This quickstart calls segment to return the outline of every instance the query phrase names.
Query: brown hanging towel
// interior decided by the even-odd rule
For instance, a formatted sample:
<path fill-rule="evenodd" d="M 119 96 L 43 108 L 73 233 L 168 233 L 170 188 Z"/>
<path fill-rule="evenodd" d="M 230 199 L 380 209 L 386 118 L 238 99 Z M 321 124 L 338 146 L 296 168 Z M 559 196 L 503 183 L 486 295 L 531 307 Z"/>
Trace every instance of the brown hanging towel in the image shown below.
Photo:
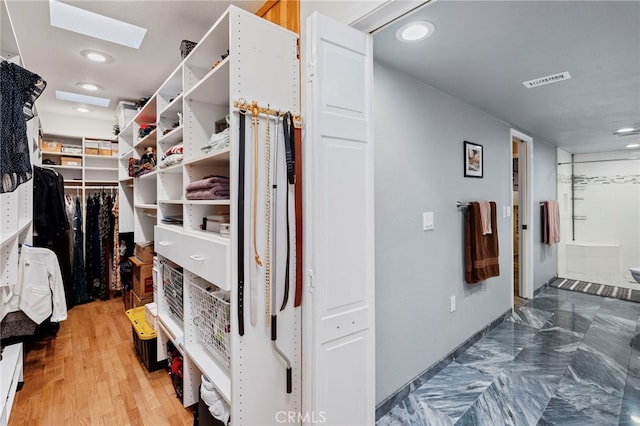
<path fill-rule="evenodd" d="M 490 202 L 491 210 L 491 233 L 487 234 L 483 234 L 480 203 L 472 201 L 466 209 L 465 214 L 465 281 L 470 284 L 478 283 L 492 277 L 500 276 L 499 264 L 498 226 L 496 215 L 496 202 Z"/>

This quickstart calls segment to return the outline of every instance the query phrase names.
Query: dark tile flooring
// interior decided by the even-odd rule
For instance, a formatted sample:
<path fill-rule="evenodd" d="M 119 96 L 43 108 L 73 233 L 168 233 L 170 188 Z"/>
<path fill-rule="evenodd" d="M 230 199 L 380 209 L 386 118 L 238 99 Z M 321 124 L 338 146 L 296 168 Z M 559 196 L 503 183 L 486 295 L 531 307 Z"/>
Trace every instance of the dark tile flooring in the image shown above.
<path fill-rule="evenodd" d="M 640 425 L 640 351 L 629 346 L 633 336 L 640 333 L 640 304 L 548 287 L 535 298 L 519 306 L 514 313 L 439 372 L 427 380 L 377 421 L 377 426 L 400 425 Z"/>

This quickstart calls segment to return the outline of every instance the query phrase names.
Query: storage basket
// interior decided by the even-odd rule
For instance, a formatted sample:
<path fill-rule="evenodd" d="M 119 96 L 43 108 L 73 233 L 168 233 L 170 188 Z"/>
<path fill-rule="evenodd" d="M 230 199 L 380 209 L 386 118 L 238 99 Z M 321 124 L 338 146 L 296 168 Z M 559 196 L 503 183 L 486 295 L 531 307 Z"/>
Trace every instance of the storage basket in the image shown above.
<path fill-rule="evenodd" d="M 168 313 L 182 325 L 183 321 L 183 274 L 181 270 L 173 267 L 166 262 L 163 262 L 162 267 L 163 300 L 163 310 Z"/>
<path fill-rule="evenodd" d="M 134 345 L 137 353 L 149 372 L 153 372 L 163 367 L 163 362 L 158 362 L 157 357 L 157 332 L 149 325 L 145 319 L 145 306 L 127 310 L 126 314 L 132 325 L 132 333 Z"/>
<path fill-rule="evenodd" d="M 220 364 L 228 369 L 230 368 L 230 305 L 228 292 L 223 291 L 214 286 L 204 288 L 194 282 L 189 282 L 190 295 L 193 312 L 193 320 L 195 325 L 200 332 L 202 344 Z"/>
<path fill-rule="evenodd" d="M 193 49 L 197 44 L 198 43 L 187 40 L 182 40 L 180 46 L 180 50 L 182 59 L 186 58 Z"/>

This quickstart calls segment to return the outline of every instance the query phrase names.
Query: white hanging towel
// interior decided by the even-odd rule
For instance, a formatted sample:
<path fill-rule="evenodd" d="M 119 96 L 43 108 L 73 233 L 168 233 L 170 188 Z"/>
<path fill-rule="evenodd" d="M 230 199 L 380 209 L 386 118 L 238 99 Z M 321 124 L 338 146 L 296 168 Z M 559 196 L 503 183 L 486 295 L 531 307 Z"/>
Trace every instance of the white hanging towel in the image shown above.
<path fill-rule="evenodd" d="M 38 325 L 51 316 L 51 322 L 59 322 L 67 319 L 67 310 L 63 280 L 56 254 L 50 250 L 45 248 L 29 247 L 23 244 L 18 269 L 18 281 L 12 298 L 18 298 L 17 306 Z"/>

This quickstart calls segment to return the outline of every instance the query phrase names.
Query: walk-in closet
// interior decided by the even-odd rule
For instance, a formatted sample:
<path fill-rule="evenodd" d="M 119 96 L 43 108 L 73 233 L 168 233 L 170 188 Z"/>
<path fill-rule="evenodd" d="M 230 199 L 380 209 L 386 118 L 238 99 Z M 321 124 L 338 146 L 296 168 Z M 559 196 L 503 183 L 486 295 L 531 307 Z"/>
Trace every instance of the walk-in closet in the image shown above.
<path fill-rule="evenodd" d="M 299 2 L 202 2 L 198 4 L 147 2 L 76 4 L 56 1 L 31 3 L 2 0 L 2 176 L 1 211 L 2 425 L 103 424 L 162 424 L 243 425 L 274 424 L 302 412 L 301 304 L 302 300 L 302 209 Z M 24 13 L 32 14 L 31 28 L 44 46 L 50 39 L 64 44 L 64 52 L 46 58 L 27 30 Z M 165 17 L 164 24 L 179 26 L 164 34 L 161 25 L 148 22 L 165 6 L 176 15 L 177 23 Z"/>

